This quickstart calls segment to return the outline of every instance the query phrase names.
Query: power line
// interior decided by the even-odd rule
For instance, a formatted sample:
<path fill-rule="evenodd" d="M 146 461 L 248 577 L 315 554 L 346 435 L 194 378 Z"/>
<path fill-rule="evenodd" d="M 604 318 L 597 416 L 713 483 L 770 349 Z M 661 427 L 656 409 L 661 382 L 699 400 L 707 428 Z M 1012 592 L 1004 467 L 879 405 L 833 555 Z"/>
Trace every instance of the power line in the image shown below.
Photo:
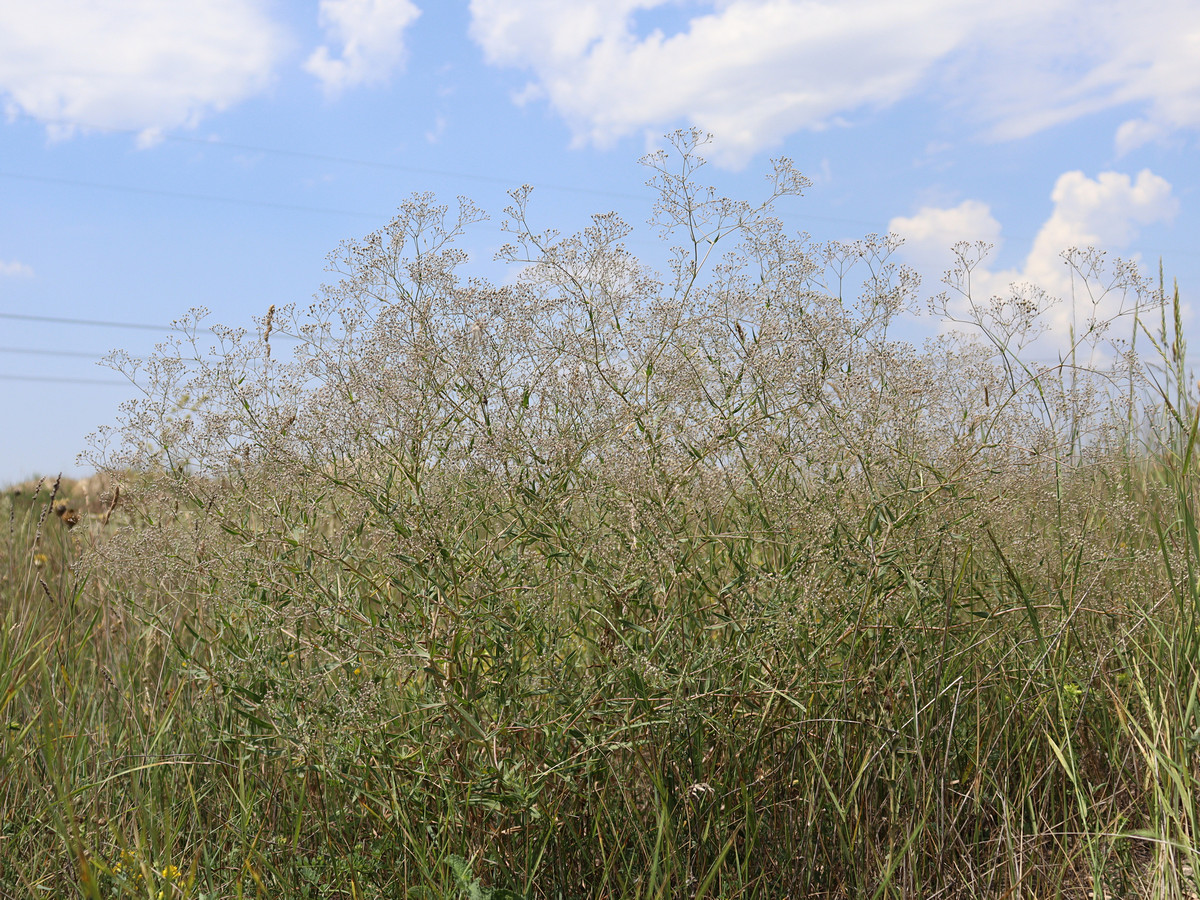
<path fill-rule="evenodd" d="M 330 154 L 226 141 L 221 139 L 192 137 L 176 134 L 163 133 L 158 136 L 164 141 L 210 147 L 260 153 L 277 156 L 423 175 L 485 182 L 515 187 L 525 182 L 520 178 L 430 168 Z M 534 183 L 534 187 L 538 189 L 643 201 L 647 199 L 643 196 L 611 190 L 547 183 Z M 87 124 L 74 121 L 38 118 L 22 112 L 16 117 L 40 124 L 58 124 L 107 133 L 137 136 L 141 134 L 141 130 Z"/>
<path fill-rule="evenodd" d="M 39 322 L 55 324 L 76 325 L 125 329 L 155 330 L 159 332 L 172 330 L 171 326 L 165 325 L 71 318 L 11 313 L 0 313 L 0 319 Z"/>
<path fill-rule="evenodd" d="M 148 330 L 161 333 L 179 331 L 179 325 L 169 325 L 60 317 L 0 312 L 0 319 L 10 320 L 93 327 L 102 327 L 129 330 Z M 272 333 L 272 339 L 291 340 L 299 340 L 295 336 L 280 332 Z M 215 333 L 215 329 L 211 327 L 199 329 L 206 333 Z M 13 350 L 9 352 L 34 352 L 32 351 Z M 61 352 L 48 350 L 47 354 Z"/>
<path fill-rule="evenodd" d="M 34 348 L 0 347 L 0 353 L 4 353 L 51 357 L 80 358 L 98 360 L 105 354 L 74 351 Z"/>
<path fill-rule="evenodd" d="M 340 215 L 378 220 L 388 218 L 388 214 L 280 203 L 269 201 L 261 201 L 214 195 L 156 189 L 56 177 L 0 171 L 0 178 L 77 187 L 81 187 L 150 196 L 160 196 L 175 199 L 184 199 L 272 209 L 294 212 L 304 212 L 329 215 Z"/>
<path fill-rule="evenodd" d="M 328 154 L 164 133 L 162 139 L 170 142 L 243 151 L 421 175 L 468 180 L 514 187 L 525 182 L 521 179 L 459 171 L 428 168 Z M 381 214 L 335 209 L 327 209 L 188 193 L 4 172 L 0 172 L 0 177 L 161 196 L 248 205 L 296 211 L 378 218 Z M 612 190 L 536 182 L 531 185 L 536 189 L 648 202 L 647 196 Z M 21 118 L 41 123 L 68 125 L 108 133 L 138 136 L 139 130 L 88 125 L 64 120 L 39 119 L 22 113 Z M 797 213 L 793 218 L 877 228 L 880 223 L 850 218 Z"/>
<path fill-rule="evenodd" d="M 390 218 L 390 213 L 311 206 L 245 199 L 233 197 L 168 190 L 15 172 L 0 171 L 0 178 L 58 185 L 102 190 L 146 196 L 159 196 L 174 199 L 181 199 L 325 215 L 337 215 L 377 220 Z M 790 218 L 850 225 L 875 229 L 881 228 L 879 222 L 824 215 L 793 213 Z M 579 193 L 593 194 L 642 201 L 646 199 L 635 195 L 591 189 L 578 189 Z M 499 181 L 503 179 L 464 173 L 443 173 L 428 169 L 428 173 L 485 181 Z M 552 190 L 571 191 L 568 187 L 552 185 L 534 185 Z M 311 154 L 296 153 L 301 157 Z"/>
<path fill-rule="evenodd" d="M 47 383 L 136 387 L 133 382 L 108 379 L 94 379 L 52 376 L 37 376 L 8 374 L 0 373 L 0 381 Z"/>
<path fill-rule="evenodd" d="M 409 173 L 413 174 L 484 182 L 514 187 L 522 183 L 521 179 L 449 170 L 435 169 L 331 155 L 216 140 L 170 135 L 167 140 L 204 146 L 212 146 L 280 156 Z M 537 189 L 642 201 L 647 198 L 638 195 L 610 190 L 546 183 L 539 183 L 532 185 Z"/>

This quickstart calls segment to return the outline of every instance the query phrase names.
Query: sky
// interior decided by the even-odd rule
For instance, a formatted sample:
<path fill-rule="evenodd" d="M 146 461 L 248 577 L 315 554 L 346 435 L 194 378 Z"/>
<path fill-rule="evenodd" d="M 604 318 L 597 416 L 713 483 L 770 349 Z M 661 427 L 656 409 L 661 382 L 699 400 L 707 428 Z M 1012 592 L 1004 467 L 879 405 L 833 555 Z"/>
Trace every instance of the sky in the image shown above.
<path fill-rule="evenodd" d="M 923 292 L 932 296 L 957 240 L 985 240 L 995 248 L 975 272 L 980 291 L 1004 293 L 1010 283 L 1033 282 L 1060 299 L 1072 289 L 1060 252 L 1090 245 L 1178 280 L 1185 304 L 1200 288 L 1200 5 L 1193 0 L 908 0 L 312 0 L 0 0 L 0 482 L 90 471 L 77 458 L 98 426 L 113 424 L 138 387 L 97 362 L 112 349 L 145 355 L 191 307 L 206 307 L 210 323 L 248 327 L 273 304 L 308 304 L 329 278 L 325 258 L 342 243 L 381 228 L 411 193 L 430 190 L 446 203 L 467 195 L 493 217 L 463 241 L 474 271 L 500 281 L 507 276 L 494 260 L 508 191 L 530 183 L 534 224 L 569 232 L 586 226 L 592 214 L 616 211 L 637 228 L 627 247 L 650 258 L 662 251 L 646 222 L 653 200 L 640 159 L 674 129 L 695 126 L 713 134 L 704 175 L 729 197 L 760 198 L 772 157 L 788 156 L 813 185 L 777 209 L 787 228 L 826 241 L 891 231 L 906 239 L 898 254 L 923 274 Z M 1189 307 L 1185 327 L 1200 349 Z"/>

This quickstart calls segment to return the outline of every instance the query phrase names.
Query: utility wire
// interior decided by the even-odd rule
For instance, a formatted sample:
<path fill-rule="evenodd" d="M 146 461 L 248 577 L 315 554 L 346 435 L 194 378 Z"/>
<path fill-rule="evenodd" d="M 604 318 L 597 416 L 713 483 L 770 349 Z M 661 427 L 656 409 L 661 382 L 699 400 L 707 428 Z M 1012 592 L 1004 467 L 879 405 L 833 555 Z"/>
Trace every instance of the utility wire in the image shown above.
<path fill-rule="evenodd" d="M 522 179 L 449 170 L 432 169 L 407 165 L 278 148 L 273 148 L 225 141 L 170 135 L 166 140 L 210 147 L 219 147 L 286 157 L 402 172 L 411 174 L 467 180 L 515 187 L 523 183 Z M 537 183 L 532 185 L 536 189 L 640 201 L 645 201 L 646 197 L 634 194 L 597 188 L 588 188 L 550 183 Z"/>
<path fill-rule="evenodd" d="M 113 328 L 131 330 L 135 329 L 160 331 L 159 332 L 172 330 L 171 326 L 165 325 L 71 318 L 12 313 L 0 313 L 0 319 L 39 322 L 57 324 Z"/>
<path fill-rule="evenodd" d="M 526 182 L 518 178 L 422 167 L 328 154 L 164 133 L 162 139 L 169 142 L 258 153 L 412 174 L 457 179 L 515 187 Z M 327 209 L 178 192 L 8 172 L 0 172 L 0 177 L 160 196 L 248 205 L 269 208 L 375 218 L 387 217 L 380 214 L 337 209 Z M 649 202 L 647 196 L 612 190 L 535 182 L 530 185 L 537 189 L 644 202 Z M 43 124 L 61 124 L 114 134 L 139 135 L 139 130 L 88 125 L 64 120 L 39 119 L 22 113 L 20 118 Z M 805 214 L 795 214 L 794 218 L 829 222 L 878 229 L 880 223 L 851 218 Z"/>
<path fill-rule="evenodd" d="M 8 374 L 0 373 L 0 381 L 46 383 L 93 385 L 136 387 L 133 382 L 107 379 L 94 379 L 52 376 L 37 376 Z"/>
<path fill-rule="evenodd" d="M 163 133 L 158 136 L 164 141 L 213 148 L 218 148 L 259 153 L 284 157 L 422 175 L 478 181 L 515 187 L 525 182 L 519 178 L 421 167 L 389 162 L 227 141 L 221 139 L 193 137 L 177 134 Z M 647 200 L 644 196 L 611 190 L 547 183 L 534 183 L 534 187 L 538 189 L 642 201 Z M 15 117 L 39 124 L 57 124 L 106 133 L 136 136 L 142 133 L 138 130 L 88 124 L 65 120 L 45 119 L 21 113 Z"/>
<path fill-rule="evenodd" d="M 98 360 L 105 354 L 50 349 L 30 348 L 0 347 L 0 353 L 6 353 L 39 356 L 71 358 L 82 358 Z"/>
<path fill-rule="evenodd" d="M 148 330 L 162 333 L 178 331 L 178 326 L 130 322 L 85 319 L 0 312 L 0 320 L 10 320 L 93 327 L 100 327 L 129 330 Z M 272 332 L 272 339 L 289 340 L 299 340 L 295 336 L 280 332 Z M 201 328 L 200 330 L 207 333 L 215 333 L 215 328 Z"/>
<path fill-rule="evenodd" d="M 73 187 L 78 187 L 139 195 L 171 198 L 324 215 L 338 215 L 379 221 L 389 219 L 392 213 L 374 212 L 263 201 L 224 196 L 140 187 L 136 186 L 6 171 L 0 171 L 0 178 Z M 875 229 L 881 228 L 878 222 L 841 217 L 795 213 L 791 218 L 851 225 Z M 584 193 L 596 194 L 640 201 L 647 198 L 622 193 L 579 189 Z M 487 176 L 475 176 L 463 173 L 454 176 L 488 181 L 497 180 Z M 570 189 L 560 186 L 551 186 L 551 189 L 565 191 Z M 646 246 L 650 241 L 639 241 Z"/>
<path fill-rule="evenodd" d="M 156 196 L 281 210 L 329 215 L 339 215 L 377 220 L 389 218 L 388 214 L 383 213 L 310 206 L 244 199 L 224 196 L 175 191 L 37 175 L 0 171 L 0 178 L 96 189 L 150 196 Z"/>

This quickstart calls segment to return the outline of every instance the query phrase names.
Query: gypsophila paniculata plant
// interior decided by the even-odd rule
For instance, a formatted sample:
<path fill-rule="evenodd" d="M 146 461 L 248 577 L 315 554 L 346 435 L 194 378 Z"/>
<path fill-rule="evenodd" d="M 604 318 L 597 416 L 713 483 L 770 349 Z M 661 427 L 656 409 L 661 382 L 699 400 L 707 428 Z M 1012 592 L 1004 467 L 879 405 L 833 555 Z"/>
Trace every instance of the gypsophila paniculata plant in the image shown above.
<path fill-rule="evenodd" d="M 1152 718 L 1091 687 L 1128 672 L 1147 632 L 1145 597 L 1183 591 L 1186 579 L 1161 567 L 1161 553 L 1191 553 L 1187 527 L 1172 518 L 1148 541 L 1145 510 L 1173 504 L 1173 487 L 1133 458 L 1155 433 L 1185 434 L 1190 412 L 1161 301 L 1134 266 L 1076 249 L 1064 254 L 1077 292 L 1067 345 L 1051 363 L 1030 360 L 1059 328 L 1060 303 L 1029 284 L 983 299 L 971 283 L 989 248 L 963 244 L 932 308 L 945 327 L 919 348 L 899 336 L 923 298 L 892 234 L 831 243 L 788 232 L 780 206 L 810 186 L 787 159 L 773 162 L 761 203 L 727 199 L 703 183 L 705 134 L 686 129 L 644 160 L 657 201 L 650 224 L 666 248 L 658 269 L 627 250 L 634 226 L 607 212 L 573 235 L 540 226 L 531 187 L 514 190 L 502 221 L 513 278 L 499 285 L 471 275 L 461 240 L 487 217 L 463 197 L 453 207 L 417 193 L 382 230 L 344 244 L 329 258 L 330 279 L 310 306 L 271 306 L 250 330 L 208 325 L 206 310 L 192 310 L 146 359 L 115 353 L 108 363 L 144 387 L 113 428 L 97 435 L 95 461 L 121 481 L 122 525 L 88 553 L 131 619 L 151 626 L 155 653 L 175 659 L 217 767 L 260 773 L 265 797 L 294 784 L 303 807 L 262 822 L 296 853 L 338 828 L 402 847 L 395 870 L 430 892 L 560 897 L 585 888 L 599 895 L 854 896 L 892 884 L 897 895 L 1046 889 L 1067 870 L 1046 865 L 1050 819 L 1086 835 L 1115 829 L 1115 799 L 1062 801 L 1102 782 L 1133 791 L 1150 758 L 1111 723 Z M 1071 857 L 1101 883 L 1112 847 L 1098 838 Z M 1121 827 L 1140 827 L 1150 814 L 1131 800 Z M 1139 359 L 1138 346 L 1175 362 L 1156 371 Z"/>

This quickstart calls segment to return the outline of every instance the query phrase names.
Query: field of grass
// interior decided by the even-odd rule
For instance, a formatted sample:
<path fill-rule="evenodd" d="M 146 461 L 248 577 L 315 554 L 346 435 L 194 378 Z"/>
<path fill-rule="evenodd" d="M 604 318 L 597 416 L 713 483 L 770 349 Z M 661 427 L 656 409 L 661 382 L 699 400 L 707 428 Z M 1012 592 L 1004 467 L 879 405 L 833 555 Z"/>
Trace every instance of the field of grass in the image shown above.
<path fill-rule="evenodd" d="M 681 137 L 682 176 L 653 158 L 665 226 L 684 236 L 665 280 L 652 278 L 622 251 L 623 227 L 609 216 L 571 239 L 533 230 L 520 192 L 509 215 L 523 277 L 503 288 L 456 280 L 453 239 L 470 223 L 418 196 L 386 230 L 342 249 L 323 300 L 309 310 L 270 309 L 256 334 L 204 334 L 188 319 L 150 361 L 113 360 L 152 388 L 96 446 L 106 476 L 79 486 L 49 479 L 5 492 L 0 559 L 0 897 L 377 898 L 1193 897 L 1199 891 L 1200 603 L 1195 401 L 1181 369 L 1182 339 L 1155 305 L 1163 296 L 1127 275 L 1102 283 L 1131 297 L 1136 338 L 1158 365 L 1096 351 L 1100 328 L 1072 335 L 1074 352 L 1052 367 L 1022 363 L 1019 341 L 1041 312 L 1018 301 L 970 307 L 982 340 L 942 339 L 919 350 L 891 340 L 887 329 L 914 294 L 887 238 L 820 248 L 786 239 L 768 209 L 711 198 L 692 183 L 695 145 Z M 1067 258 L 1097 284 L 1094 257 Z M 775 196 L 803 186 L 778 169 Z M 839 281 L 853 265 L 865 274 L 852 293 Z M 721 240 L 741 254 L 705 263 Z"/>

